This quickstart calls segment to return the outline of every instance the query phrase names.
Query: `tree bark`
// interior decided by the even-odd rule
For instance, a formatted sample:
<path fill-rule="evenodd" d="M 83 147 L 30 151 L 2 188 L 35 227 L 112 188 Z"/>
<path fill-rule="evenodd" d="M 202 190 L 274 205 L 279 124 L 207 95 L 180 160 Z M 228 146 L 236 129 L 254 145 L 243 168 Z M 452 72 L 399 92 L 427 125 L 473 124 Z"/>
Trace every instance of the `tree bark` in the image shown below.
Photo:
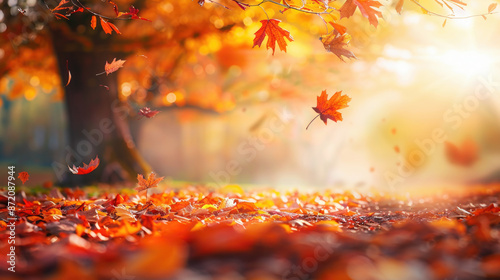
<path fill-rule="evenodd" d="M 91 184 L 97 182 L 112 183 L 135 178 L 138 173 L 150 173 L 150 167 L 142 158 L 137 150 L 131 135 L 127 121 L 129 107 L 118 100 L 118 86 L 117 73 L 96 75 L 103 72 L 106 61 L 110 62 L 115 58 L 126 58 L 126 53 L 106 50 L 114 48 L 102 48 L 103 43 L 110 44 L 99 37 L 86 37 L 91 40 L 90 47 L 84 42 L 75 41 L 64 28 L 60 29 L 54 28 L 52 38 L 64 91 L 68 122 L 69 146 L 64 148 L 66 162 L 54 163 L 53 166 L 60 184 L 73 186 Z M 74 175 L 70 173 L 66 165 L 81 166 L 98 156 L 100 160 L 100 166 L 91 173 L 84 175 Z M 66 87 L 68 68 L 71 73 L 71 81 Z"/>

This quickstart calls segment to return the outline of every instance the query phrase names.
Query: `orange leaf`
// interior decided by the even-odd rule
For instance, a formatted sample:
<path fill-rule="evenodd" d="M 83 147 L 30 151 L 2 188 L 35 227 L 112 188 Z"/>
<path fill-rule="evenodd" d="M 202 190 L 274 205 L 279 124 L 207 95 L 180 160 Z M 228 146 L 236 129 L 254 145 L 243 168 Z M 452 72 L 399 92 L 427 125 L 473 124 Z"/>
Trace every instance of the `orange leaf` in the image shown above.
<path fill-rule="evenodd" d="M 488 9 L 488 13 L 492 13 L 496 8 L 497 7 L 497 3 L 493 3 L 489 5 Z"/>
<path fill-rule="evenodd" d="M 91 172 L 96 169 L 99 165 L 100 161 L 98 157 L 97 155 L 96 158 L 90 161 L 90 162 L 88 165 L 84 163 L 83 162 L 83 167 L 76 167 L 74 164 L 72 168 L 68 166 L 69 170 L 74 174 L 80 175 L 87 174 Z"/>
<path fill-rule="evenodd" d="M 347 0 L 340 9 L 340 18 L 348 18 L 352 16 L 358 7 L 364 17 L 368 19 L 373 26 L 377 27 L 378 23 L 378 18 L 382 18 L 382 14 L 380 11 L 373 9 L 382 6 L 378 1 L 370 0 Z"/>
<path fill-rule="evenodd" d="M 339 121 L 343 121 L 342 114 L 337 111 L 339 110 L 348 107 L 348 102 L 352 99 L 346 95 L 341 95 L 342 91 L 336 92 L 328 101 L 328 96 L 325 89 L 321 94 L 321 95 L 317 97 L 317 107 L 313 107 L 313 110 L 319 114 L 320 118 L 326 125 L 327 123 L 327 119 L 330 119 L 336 122 Z"/>
<path fill-rule="evenodd" d="M 92 16 L 91 23 L 91 28 L 95 30 L 96 26 L 96 16 Z"/>
<path fill-rule="evenodd" d="M 139 192 L 146 190 L 150 188 L 157 187 L 157 185 L 160 181 L 164 179 L 164 177 L 162 177 L 156 178 L 156 174 L 153 172 L 152 171 L 149 175 L 147 180 L 145 179 L 144 178 L 142 174 L 138 174 L 138 178 L 137 176 L 139 187 L 136 187 L 135 190 L 137 190 Z"/>
<path fill-rule="evenodd" d="M 29 176 L 28 172 L 22 171 L 24 172 L 20 172 L 18 176 L 18 178 L 23 182 L 21 183 L 25 184 L 25 182 L 29 180 Z"/>
<path fill-rule="evenodd" d="M 112 33 L 112 29 L 109 24 L 109 23 L 104 20 L 101 18 L 100 17 L 100 22 L 103 29 L 106 34 L 110 34 Z"/>
<path fill-rule="evenodd" d="M 115 57 L 111 63 L 109 63 L 106 61 L 105 67 L 105 71 L 106 75 L 107 75 L 116 71 L 123 66 L 123 64 L 127 61 L 125 60 L 118 60 L 117 62 Z"/>
<path fill-rule="evenodd" d="M 347 28 L 346 27 L 339 24 L 333 22 L 329 22 L 334 28 L 334 29 L 342 35 L 346 33 Z"/>
<path fill-rule="evenodd" d="M 404 0 L 399 0 L 398 3 L 397 3 L 395 8 L 399 15 L 400 14 L 401 14 L 404 2 Z"/>
<path fill-rule="evenodd" d="M 287 52 L 286 51 L 287 42 L 285 40 L 286 37 L 290 42 L 294 40 L 288 31 L 279 27 L 280 20 L 271 19 L 269 20 L 261 20 L 262 26 L 255 34 L 254 43 L 253 47 L 258 46 L 260 47 L 262 43 L 266 36 L 268 37 L 267 44 L 267 49 L 271 48 L 273 51 L 274 56 L 276 41 L 281 51 Z"/>
<path fill-rule="evenodd" d="M 113 24 L 109 22 L 108 21 L 108 25 L 118 34 L 122 34 L 121 33 L 117 27 Z"/>
<path fill-rule="evenodd" d="M 445 148 L 446 156 L 449 162 L 453 164 L 466 167 L 472 165 L 478 159 L 477 152 L 477 147 L 475 143 L 471 139 L 467 139 L 462 142 L 461 146 L 458 146 L 450 142 L 446 141 L 445 143 Z"/>
<path fill-rule="evenodd" d="M 343 61 L 342 55 L 348 58 L 356 58 L 354 54 L 350 51 L 344 48 L 347 47 L 351 37 L 350 35 L 346 33 L 341 35 L 340 33 L 335 31 L 331 34 L 320 37 L 321 42 L 323 43 L 324 47 L 327 51 L 331 52 L 336 55 L 336 56 Z"/>

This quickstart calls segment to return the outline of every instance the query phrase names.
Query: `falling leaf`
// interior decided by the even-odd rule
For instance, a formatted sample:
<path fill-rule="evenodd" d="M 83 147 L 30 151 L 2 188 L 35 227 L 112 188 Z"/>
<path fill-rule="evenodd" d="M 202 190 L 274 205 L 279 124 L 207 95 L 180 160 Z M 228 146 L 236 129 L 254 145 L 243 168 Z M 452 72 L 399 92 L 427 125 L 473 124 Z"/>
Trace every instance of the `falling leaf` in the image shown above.
<path fill-rule="evenodd" d="M 23 182 L 21 183 L 25 184 L 25 182 L 29 180 L 29 176 L 28 172 L 22 171 L 24 172 L 20 172 L 18 176 L 18 178 Z"/>
<path fill-rule="evenodd" d="M 151 20 L 138 16 L 139 9 L 138 9 L 131 5 L 129 8 L 129 12 L 125 13 L 121 13 L 121 12 L 117 15 L 118 17 L 123 16 L 130 16 L 130 19 L 139 19 L 151 22 Z"/>
<path fill-rule="evenodd" d="M 352 16 L 358 7 L 363 16 L 368 19 L 373 26 L 377 27 L 378 23 L 378 18 L 382 18 L 382 13 L 374 8 L 377 8 L 383 5 L 377 1 L 371 0 L 347 0 L 340 9 L 340 18 L 348 18 Z"/>
<path fill-rule="evenodd" d="M 160 112 L 156 110 L 152 110 L 148 107 L 145 107 L 141 109 L 140 108 L 139 113 L 140 115 L 145 117 L 150 118 L 154 117 L 155 115 L 159 113 Z"/>
<path fill-rule="evenodd" d="M 357 58 L 350 50 L 344 48 L 348 46 L 351 36 L 346 33 L 341 35 L 339 32 L 335 31 L 333 33 L 320 37 L 321 42 L 323 43 L 325 49 L 330 52 L 336 55 L 340 59 L 344 62 L 343 56 L 347 58 Z"/>
<path fill-rule="evenodd" d="M 102 87 L 103 87 L 107 90 L 109 91 L 109 87 L 106 85 L 98 85 Z"/>
<path fill-rule="evenodd" d="M 83 167 L 76 167 L 74 164 L 72 168 L 68 166 L 69 170 L 74 174 L 80 175 L 87 174 L 91 172 L 96 169 L 99 165 L 100 161 L 98 157 L 97 155 L 96 158 L 90 161 L 90 162 L 88 165 L 84 163 L 83 162 Z"/>
<path fill-rule="evenodd" d="M 399 146 L 395 145 L 394 148 L 394 149 L 396 153 L 400 153 L 400 149 Z"/>
<path fill-rule="evenodd" d="M 293 39 L 288 31 L 279 27 L 280 20 L 271 19 L 269 20 L 261 20 L 262 26 L 255 34 L 255 37 L 253 41 L 253 47 L 258 46 L 260 47 L 262 43 L 266 36 L 268 37 L 267 42 L 267 49 L 272 48 L 274 56 L 276 41 L 280 49 L 280 50 L 286 52 L 287 43 L 285 38 L 291 42 Z"/>
<path fill-rule="evenodd" d="M 442 25 L 443 29 L 444 28 L 447 22 L 447 19 L 445 19 Z"/>
<path fill-rule="evenodd" d="M 445 142 L 445 150 L 446 156 L 449 162 L 453 164 L 466 167 L 471 165 L 475 163 L 478 158 L 477 151 L 477 147 L 473 140 L 469 139 L 465 139 L 460 146 L 458 146 L 448 141 Z"/>
<path fill-rule="evenodd" d="M 117 61 L 115 57 L 111 63 L 109 63 L 106 61 L 105 67 L 105 71 L 106 75 L 110 75 L 109 74 L 114 72 L 118 70 L 119 68 L 123 67 L 123 64 L 127 61 L 125 60 L 121 60 L 121 59 Z"/>
<path fill-rule="evenodd" d="M 94 31 L 96 27 L 96 16 L 92 16 L 91 23 L 91 27 Z"/>
<path fill-rule="evenodd" d="M 399 0 L 398 3 L 397 3 L 395 8 L 398 13 L 399 14 L 403 13 L 402 12 L 404 1 L 405 0 Z"/>
<path fill-rule="evenodd" d="M 394 136 L 396 134 L 397 130 L 396 128 L 392 128 L 391 132 Z"/>
<path fill-rule="evenodd" d="M 489 5 L 488 8 L 488 13 L 492 13 L 496 8 L 497 7 L 497 3 L 493 3 Z"/>
<path fill-rule="evenodd" d="M 66 64 L 67 68 L 68 76 L 68 80 L 66 86 L 68 86 L 71 80 L 72 76 L 68 66 L 68 60 Z"/>
<path fill-rule="evenodd" d="M 137 190 L 139 192 L 146 190 L 147 190 L 150 188 L 157 187 L 157 185 L 160 181 L 164 179 L 164 177 L 162 177 L 156 178 L 156 174 L 153 172 L 152 171 L 149 175 L 147 180 L 145 179 L 144 178 L 142 174 L 138 174 L 137 178 L 138 180 L 139 187 L 136 187 L 135 190 Z"/>
<path fill-rule="evenodd" d="M 313 110 L 317 113 L 319 113 L 320 119 L 327 125 L 327 119 L 330 119 L 336 122 L 343 120 L 342 115 L 338 110 L 348 107 L 348 102 L 352 99 L 346 95 L 342 95 L 342 91 L 335 92 L 328 101 L 328 96 L 325 89 L 323 90 L 320 96 L 317 97 L 317 107 L 313 107 Z M 307 129 L 312 121 L 318 117 L 315 117 L 309 124 L 306 128 Z"/>

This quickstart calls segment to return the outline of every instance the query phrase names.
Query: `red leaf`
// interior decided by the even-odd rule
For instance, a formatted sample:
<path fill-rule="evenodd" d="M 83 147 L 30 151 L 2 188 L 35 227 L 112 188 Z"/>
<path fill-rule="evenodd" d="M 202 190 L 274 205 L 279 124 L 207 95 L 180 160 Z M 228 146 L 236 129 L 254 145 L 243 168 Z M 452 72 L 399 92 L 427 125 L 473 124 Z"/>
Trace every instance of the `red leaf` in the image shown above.
<path fill-rule="evenodd" d="M 124 66 L 122 65 L 127 61 L 125 60 L 118 60 L 117 62 L 115 57 L 111 63 L 109 63 L 106 61 L 105 67 L 105 71 L 106 75 L 107 75 L 116 71 L 120 68 Z"/>
<path fill-rule="evenodd" d="M 160 181 L 164 179 L 164 177 L 162 177 L 156 178 L 156 174 L 153 172 L 152 171 L 149 175 L 147 180 L 145 179 L 144 178 L 142 174 L 138 174 L 138 178 L 137 176 L 139 187 L 136 187 L 135 190 L 137 190 L 139 192 L 146 190 L 150 188 L 157 187 L 157 185 Z"/>
<path fill-rule="evenodd" d="M 286 37 L 290 42 L 294 40 L 288 31 L 278 26 L 281 21 L 274 19 L 269 20 L 261 20 L 262 26 L 255 34 L 254 42 L 253 47 L 258 46 L 260 47 L 262 43 L 266 36 L 268 37 L 267 44 L 267 49 L 271 48 L 273 51 L 274 56 L 276 41 L 282 51 L 286 52 L 287 43 L 285 40 Z"/>
<path fill-rule="evenodd" d="M 342 35 L 338 32 L 334 31 L 333 33 L 320 37 L 325 49 L 330 52 L 334 54 L 340 59 L 344 62 L 343 56 L 350 58 L 357 58 L 350 50 L 344 48 L 348 46 L 351 36 L 346 33 Z"/>
<path fill-rule="evenodd" d="M 112 1 L 111 0 L 107 0 L 107 2 L 113 6 L 113 9 L 116 15 L 118 16 L 119 14 L 117 5 Z"/>
<path fill-rule="evenodd" d="M 377 27 L 378 23 L 378 18 L 382 18 L 382 14 L 380 11 L 373 9 L 382 6 L 378 1 L 370 0 L 347 0 L 340 9 L 340 18 L 348 18 L 352 16 L 358 7 L 364 17 L 368 19 L 373 26 Z"/>
<path fill-rule="evenodd" d="M 72 168 L 68 166 L 69 170 L 74 174 L 80 175 L 87 174 L 91 172 L 96 169 L 99 165 L 100 161 L 98 157 L 97 155 L 96 158 L 90 161 L 90 162 L 88 165 L 84 163 L 83 162 L 83 167 L 76 167 L 74 164 Z"/>
<path fill-rule="evenodd" d="M 453 164 L 466 167 L 471 165 L 475 163 L 478 158 L 477 153 L 477 147 L 475 143 L 471 139 L 467 139 L 462 142 L 461 146 L 458 146 L 450 142 L 446 141 L 445 144 L 445 148 L 446 156 L 449 162 Z"/>
<path fill-rule="evenodd" d="M 92 16 L 91 23 L 91 28 L 95 30 L 96 26 L 96 16 Z"/>
<path fill-rule="evenodd" d="M 342 115 L 338 110 L 348 107 L 347 103 L 352 99 L 346 95 L 342 95 L 342 91 L 336 92 L 328 101 L 328 96 L 325 89 L 321 94 L 321 95 L 317 97 L 317 107 L 313 107 L 313 110 L 319 114 L 320 118 L 326 125 L 327 123 L 327 119 L 330 119 L 336 122 L 343 120 Z"/>
<path fill-rule="evenodd" d="M 25 182 L 29 180 L 29 176 L 28 172 L 22 171 L 24 172 L 20 172 L 18 176 L 18 178 L 23 182 L 21 183 L 25 184 Z"/>
<path fill-rule="evenodd" d="M 232 0 L 234 2 L 238 5 L 241 9 L 246 10 L 247 7 L 249 7 L 249 4 L 238 2 L 240 1 Z"/>
<path fill-rule="evenodd" d="M 120 13 L 119 12 L 118 17 L 123 16 L 129 15 L 131 19 L 139 19 L 151 22 L 151 20 L 138 16 L 139 9 L 138 9 L 131 5 L 129 8 L 129 12 L 125 13 Z"/>
<path fill-rule="evenodd" d="M 139 110 L 139 114 L 145 117 L 150 118 L 154 117 L 155 115 L 159 113 L 160 112 L 156 110 L 152 110 L 148 107 L 145 107 Z"/>

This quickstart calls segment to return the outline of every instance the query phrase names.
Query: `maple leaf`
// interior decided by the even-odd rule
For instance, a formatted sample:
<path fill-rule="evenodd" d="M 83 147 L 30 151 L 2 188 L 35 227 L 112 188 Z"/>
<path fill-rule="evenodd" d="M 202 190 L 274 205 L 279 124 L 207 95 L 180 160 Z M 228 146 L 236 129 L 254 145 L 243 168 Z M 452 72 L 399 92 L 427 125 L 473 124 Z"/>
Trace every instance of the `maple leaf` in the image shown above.
<path fill-rule="evenodd" d="M 109 74 L 114 72 L 118 70 L 119 68 L 123 67 L 123 64 L 127 61 L 125 60 L 116 60 L 116 58 L 115 57 L 111 63 L 109 63 L 106 61 L 105 67 L 105 71 L 106 75 L 110 75 Z"/>
<path fill-rule="evenodd" d="M 152 22 L 151 20 L 138 16 L 139 9 L 135 8 L 132 4 L 129 8 L 129 12 L 125 13 L 121 13 L 121 11 L 118 15 L 118 17 L 122 16 L 126 16 L 127 15 L 131 16 L 130 19 L 139 19 L 147 21 Z"/>
<path fill-rule="evenodd" d="M 145 107 L 141 109 L 140 108 L 139 113 L 140 115 L 145 117 L 150 118 L 154 117 L 155 115 L 159 113 L 160 112 L 156 110 L 152 110 L 148 107 Z"/>
<path fill-rule="evenodd" d="M 156 174 L 153 172 L 151 172 L 148 177 L 147 180 L 144 178 L 142 174 L 138 174 L 137 178 L 138 180 L 139 187 L 136 187 L 135 190 L 137 190 L 139 192 L 150 189 L 150 188 L 157 187 L 157 185 L 160 181 L 164 179 L 164 177 L 162 177 L 156 178 Z"/>
<path fill-rule="evenodd" d="M 285 38 L 291 42 L 293 39 L 289 32 L 283 28 L 279 27 L 280 20 L 272 19 L 267 20 L 261 20 L 262 26 L 255 34 L 255 37 L 253 41 L 253 47 L 258 46 L 260 47 L 262 43 L 266 36 L 268 37 L 267 44 L 267 49 L 271 48 L 273 51 L 274 56 L 276 41 L 279 47 L 282 51 L 286 52 L 286 48 L 287 44 Z"/>
<path fill-rule="evenodd" d="M 87 174 L 91 172 L 96 169 L 99 165 L 100 161 L 97 155 L 96 158 L 92 160 L 91 160 L 89 164 L 83 163 L 83 167 L 76 167 L 74 164 L 72 168 L 68 166 L 69 170 L 74 174 L 80 175 Z"/>
<path fill-rule="evenodd" d="M 327 119 L 330 119 L 336 122 L 340 120 L 343 121 L 342 114 L 337 111 L 339 110 L 348 107 L 347 103 L 352 99 L 346 95 L 342 95 L 342 91 L 335 92 L 328 101 L 328 96 L 325 89 L 323 90 L 320 96 L 317 97 L 317 107 L 313 107 L 313 110 L 319 114 L 319 115 L 314 118 L 309 124 L 306 128 L 307 129 L 312 122 L 319 116 L 322 121 L 327 125 Z"/>
<path fill-rule="evenodd" d="M 340 59 L 343 61 L 342 55 L 348 58 L 357 58 L 350 50 L 344 48 L 348 46 L 351 36 L 346 33 L 342 34 L 336 31 L 332 32 L 334 33 L 320 37 L 321 42 L 323 43 L 324 47 L 327 51 L 331 52 L 336 55 Z"/>
<path fill-rule="evenodd" d="M 20 172 L 18 176 L 18 178 L 23 182 L 21 183 L 25 184 L 25 182 L 29 180 L 29 176 L 28 172 L 22 171 L 24 172 Z"/>
<path fill-rule="evenodd" d="M 373 26 L 377 27 L 378 23 L 378 18 L 382 18 L 382 14 L 380 11 L 373 9 L 382 6 L 378 1 L 370 0 L 347 0 L 340 9 L 340 18 L 348 18 L 352 16 L 358 7 L 363 16 L 368 19 Z"/>

